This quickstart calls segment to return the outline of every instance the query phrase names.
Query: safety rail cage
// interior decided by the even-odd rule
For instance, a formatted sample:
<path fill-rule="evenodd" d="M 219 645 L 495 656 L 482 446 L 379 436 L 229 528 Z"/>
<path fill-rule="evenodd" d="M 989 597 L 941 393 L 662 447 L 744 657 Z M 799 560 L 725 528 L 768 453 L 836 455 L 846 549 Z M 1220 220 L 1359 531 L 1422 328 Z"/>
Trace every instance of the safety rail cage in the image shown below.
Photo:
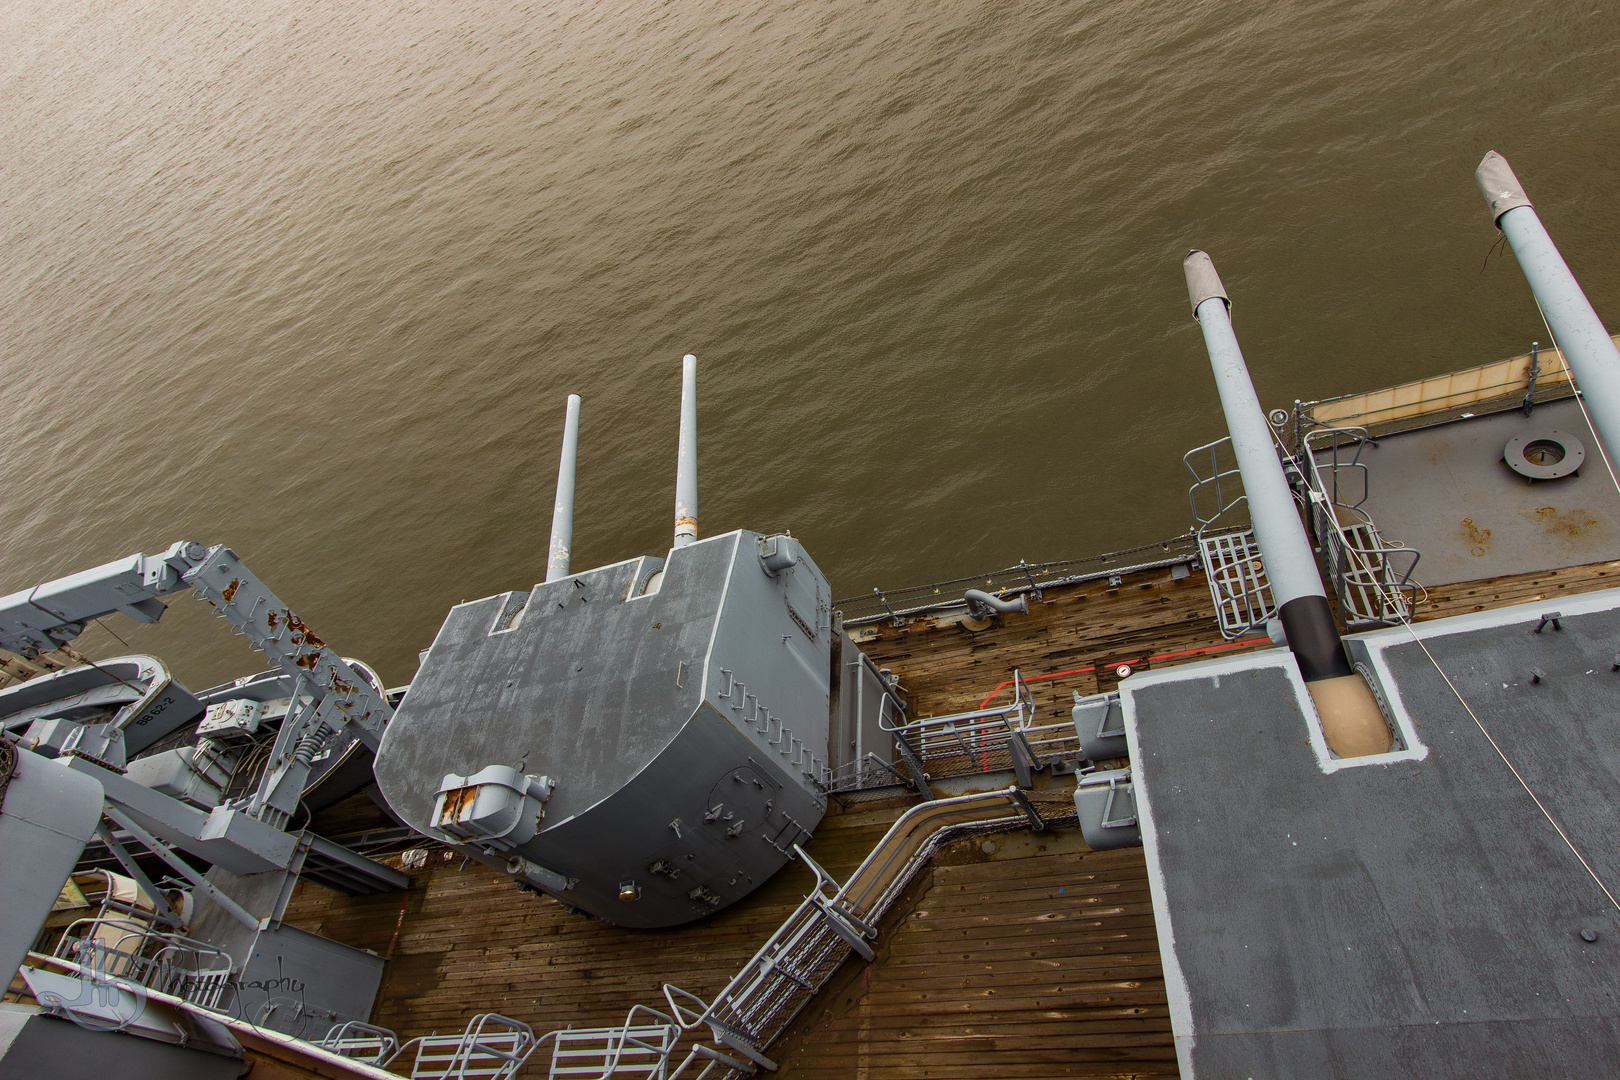
<path fill-rule="evenodd" d="M 57 959 L 72 960 L 96 974 L 127 979 L 202 1008 L 218 1011 L 230 986 L 233 960 L 229 954 L 215 947 L 160 928 L 126 913 L 77 920 L 68 926 L 52 955 Z"/>
<path fill-rule="evenodd" d="M 1006 704 L 949 714 L 912 719 L 896 718 L 880 712 L 879 728 L 892 734 L 902 757 L 914 762 L 919 771 L 938 777 L 1035 767 L 1035 760 L 1024 733 L 1033 724 L 1035 708 L 1032 695 L 1020 672 L 1015 670 L 1011 681 L 1014 688 L 1013 700 Z"/>
<path fill-rule="evenodd" d="M 350 1020 L 333 1025 L 324 1036 L 311 1042 L 316 1046 L 363 1063 L 380 1065 L 396 1056 L 400 1046 L 397 1034 L 392 1030 L 356 1020 Z"/>
<path fill-rule="evenodd" d="M 640 1077 L 644 1080 L 706 1080 L 717 1067 L 737 1075 L 748 1075 L 753 1069 L 749 1063 L 699 1043 L 692 1044 L 673 1072 L 669 1068 L 671 1056 L 677 1051 L 686 1029 L 673 1015 L 639 1004 L 632 1007 L 622 1024 L 605 1027 L 556 1029 L 538 1037 L 536 1048 L 550 1040 L 553 1048 L 546 1080 L 606 1080 L 611 1077 Z M 701 1062 L 701 1071 L 691 1076 L 687 1071 Z"/>
<path fill-rule="evenodd" d="M 1155 543 L 1092 556 L 1038 563 L 1023 562 L 992 572 L 897 589 L 873 589 L 870 594 L 835 600 L 833 606 L 843 614 L 843 626 L 851 628 L 889 621 L 903 622 L 914 617 L 966 610 L 965 590 L 978 588 L 1005 598 L 1027 595 L 1033 600 L 1040 599 L 1043 590 L 1142 571 L 1192 563 L 1197 560 L 1197 550 L 1191 532 Z"/>
<path fill-rule="evenodd" d="M 1073 724 L 1067 720 L 1035 724 L 1036 705 L 1027 681 L 1016 668 L 1007 684 L 1013 687 L 1012 703 L 954 714 L 896 721 L 897 713 L 889 710 L 887 696 L 879 716 L 879 727 L 895 736 L 899 761 L 889 763 L 872 752 L 835 770 L 828 792 L 843 796 L 870 791 L 893 792 L 897 787 L 920 788 L 915 773 L 924 772 L 930 777 L 958 776 L 1018 769 L 1020 756 L 1025 766 L 1035 770 L 1055 762 L 1077 761 L 1083 756 Z"/>
<path fill-rule="evenodd" d="M 1188 451 L 1182 460 L 1194 480 L 1187 491 L 1195 525 L 1192 535 L 1200 557 L 1217 616 L 1218 628 L 1226 640 L 1236 639 L 1267 623 L 1276 613 L 1276 606 L 1252 528 L 1239 520 L 1238 510 L 1248 502 L 1242 487 L 1241 474 L 1231 450 L 1231 437 L 1224 437 Z"/>
<path fill-rule="evenodd" d="M 1369 495 L 1368 468 L 1359 458 L 1371 438 L 1365 428 L 1319 427 L 1303 436 L 1300 458 L 1293 461 L 1293 471 L 1303 475 L 1305 515 L 1338 598 L 1340 620 L 1347 629 L 1396 624 L 1410 616 L 1417 588 L 1411 579 L 1421 553 L 1385 540 L 1363 507 Z"/>
<path fill-rule="evenodd" d="M 1083 755 L 1074 722 L 1070 718 L 1047 724 L 1032 724 L 1023 729 L 1022 735 L 1037 763 L 1044 765 L 1055 762 L 1078 761 Z"/>
<path fill-rule="evenodd" d="M 907 773 L 903 763 L 892 763 L 884 760 L 875 752 L 868 752 L 863 758 L 846 763 L 831 771 L 826 789 L 827 793 L 842 795 L 875 790 L 887 791 L 897 787 L 914 787 L 916 782 Z"/>

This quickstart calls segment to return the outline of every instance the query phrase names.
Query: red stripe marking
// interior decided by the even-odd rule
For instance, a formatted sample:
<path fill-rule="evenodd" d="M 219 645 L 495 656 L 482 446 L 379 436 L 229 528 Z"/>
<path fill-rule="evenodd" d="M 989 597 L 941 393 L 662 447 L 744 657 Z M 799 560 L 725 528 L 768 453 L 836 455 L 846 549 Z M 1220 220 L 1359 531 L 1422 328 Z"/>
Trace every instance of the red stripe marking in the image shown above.
<path fill-rule="evenodd" d="M 1176 658 L 1238 647 L 1268 641 L 1269 637 L 1256 637 L 1239 641 L 1177 652 L 1156 655 L 1146 658 L 1148 662 Z M 1096 665 L 1092 666 L 1023 678 L 1025 682 L 1039 681 L 1069 675 L 1096 671 Z M 984 698 L 979 707 L 981 709 L 986 708 L 991 700 L 1003 689 L 1012 684 L 1013 679 L 1003 681 Z M 1140 659 L 1119 661 L 1122 664 L 1134 664 L 1144 662 Z"/>

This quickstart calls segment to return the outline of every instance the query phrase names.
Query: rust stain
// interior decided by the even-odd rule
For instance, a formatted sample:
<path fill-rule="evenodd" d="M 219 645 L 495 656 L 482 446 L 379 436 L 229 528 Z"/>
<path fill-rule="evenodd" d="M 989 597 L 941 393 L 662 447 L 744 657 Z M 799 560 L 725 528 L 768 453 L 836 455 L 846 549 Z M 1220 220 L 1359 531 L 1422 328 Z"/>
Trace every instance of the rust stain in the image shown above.
<path fill-rule="evenodd" d="M 434 822 L 435 825 L 454 823 L 464 816 L 469 815 L 477 794 L 477 786 L 467 786 L 445 793 L 443 806 Z"/>
<path fill-rule="evenodd" d="M 279 621 L 276 612 L 273 610 L 267 613 L 267 619 L 268 627 L 273 631 L 277 626 Z"/>
<path fill-rule="evenodd" d="M 229 603 L 232 599 L 240 584 L 240 579 L 232 579 L 222 591 L 222 598 L 225 603 Z"/>
<path fill-rule="evenodd" d="M 1520 515 L 1533 522 L 1542 524 L 1549 536 L 1572 539 L 1582 536 L 1585 531 L 1598 523 L 1585 509 L 1574 509 L 1562 511 L 1552 506 L 1543 506 L 1527 511 L 1520 511 Z"/>
<path fill-rule="evenodd" d="M 334 669 L 331 673 L 329 681 L 331 689 L 335 692 L 343 694 L 352 694 L 356 692 L 357 687 L 343 679 Z"/>
<path fill-rule="evenodd" d="M 324 647 L 324 641 L 316 635 L 299 619 L 289 610 L 284 610 L 283 615 L 290 632 L 290 641 L 295 645 L 307 646 L 313 649 L 318 649 Z"/>
<path fill-rule="evenodd" d="M 1482 557 L 1488 552 L 1492 545 L 1492 530 L 1478 526 L 1471 517 L 1463 517 L 1460 523 L 1460 535 L 1469 546 L 1471 554 L 1476 557 Z"/>
<path fill-rule="evenodd" d="M 1452 448 L 1448 440 L 1437 440 L 1429 446 L 1426 456 L 1432 465 L 1438 465 L 1449 456 Z"/>

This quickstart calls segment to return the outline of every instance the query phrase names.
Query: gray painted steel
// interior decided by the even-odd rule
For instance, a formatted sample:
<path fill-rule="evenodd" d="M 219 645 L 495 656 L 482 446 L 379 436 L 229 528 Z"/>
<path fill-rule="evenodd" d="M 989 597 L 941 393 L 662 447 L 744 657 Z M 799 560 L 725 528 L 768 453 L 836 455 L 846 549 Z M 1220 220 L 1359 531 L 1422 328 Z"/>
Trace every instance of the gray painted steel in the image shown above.
<path fill-rule="evenodd" d="M 127 811 L 141 826 L 162 841 L 236 873 L 248 874 L 285 867 L 293 856 L 296 837 L 225 806 L 205 812 L 154 791 L 124 777 L 77 757 L 64 760 L 65 768 L 100 781 L 109 802 Z"/>
<path fill-rule="evenodd" d="M 1620 496 L 1596 455 L 1589 428 L 1573 398 L 1537 405 L 1530 420 L 1515 408 L 1492 415 L 1384 436 L 1361 447 L 1360 462 L 1367 467 L 1367 501 L 1363 507 L 1385 537 L 1424 553 L 1415 576 L 1430 586 L 1620 559 Z M 1590 454 L 1579 474 L 1531 484 L 1501 461 L 1504 446 L 1516 436 L 1551 425 L 1586 442 Z"/>
<path fill-rule="evenodd" d="M 1540 220 L 1506 161 L 1493 151 L 1487 154 L 1475 174 L 1476 182 L 1490 204 L 1495 223 L 1507 237 L 1586 404 L 1589 414 L 1611 462 L 1620 451 L 1620 354 Z"/>
<path fill-rule="evenodd" d="M 1249 377 L 1231 322 L 1226 297 L 1218 291 L 1198 302 L 1195 313 L 1202 329 L 1248 502 L 1249 511 L 1277 608 L 1299 597 L 1326 595 L 1287 481 L 1273 444 L 1272 433 Z M 1197 250 L 1187 257 L 1186 264 L 1190 294 L 1195 301 L 1208 290 L 1206 279 L 1214 273 L 1207 254 Z"/>
<path fill-rule="evenodd" d="M 135 655 L 107 659 L 39 676 L 0 690 L 0 723 L 14 732 L 42 718 L 59 718 L 85 723 L 102 721 L 113 714 L 121 731 L 124 753 L 132 755 L 197 718 L 203 710 L 201 702 L 176 680 L 161 662 L 149 656 Z"/>
<path fill-rule="evenodd" d="M 567 398 L 564 431 L 549 547 L 546 582 L 555 581 L 568 574 L 570 566 L 580 408 L 580 396 L 571 394 Z"/>
<path fill-rule="evenodd" d="M 280 922 L 298 877 L 297 869 L 233 876 L 216 866 L 206 874 L 207 881 L 253 917 L 255 925 L 246 925 L 199 891 L 190 935 L 230 954 L 238 984 L 231 1011 L 235 1015 L 272 1029 L 303 1038 L 319 1037 L 334 1023 L 369 1020 L 384 967 L 383 958 Z"/>
<path fill-rule="evenodd" d="M 1131 769 L 1095 771 L 1080 778 L 1073 796 L 1079 823 L 1087 845 L 1096 851 L 1142 845 L 1142 837 L 1131 774 Z"/>
<path fill-rule="evenodd" d="M 697 502 L 696 365 L 696 357 L 690 353 L 683 357 L 683 367 L 675 514 L 674 547 L 682 547 L 696 540 Z"/>
<path fill-rule="evenodd" d="M 1309 744 L 1303 687 L 1273 651 L 1148 674 L 1122 685 L 1173 1019 L 1184 1076 L 1491 1077 L 1611 1075 L 1620 1056 L 1620 1006 L 1613 979 L 1620 924 L 1611 905 L 1514 777 L 1403 627 L 1351 638 L 1351 649 L 1390 674 L 1383 690 L 1412 722 L 1427 758 L 1324 768 Z M 1533 632 L 1545 603 L 1421 625 L 1427 645 L 1553 816 L 1605 881 L 1620 882 L 1620 739 L 1613 726 L 1620 674 L 1611 670 L 1620 631 L 1620 591 L 1563 603 L 1562 631 Z"/>
<path fill-rule="evenodd" d="M 1122 706 L 1117 691 L 1083 697 L 1076 690 L 1071 715 L 1083 756 L 1094 762 L 1127 757 L 1127 742 L 1123 720 Z"/>
<path fill-rule="evenodd" d="M 9 782 L 0 781 L 0 969 L 9 977 L 21 964 L 60 891 L 101 818 L 103 794 L 100 784 L 33 753 L 13 750 L 17 760 Z"/>
<path fill-rule="evenodd" d="M 517 856 L 548 873 L 525 875 L 567 904 L 624 926 L 658 927 L 696 919 L 740 898 L 775 872 L 825 812 L 825 797 L 816 785 L 826 769 L 832 668 L 830 588 L 807 554 L 772 575 L 762 560 L 767 538 L 741 530 L 672 549 L 666 562 L 640 558 L 452 608 L 382 741 L 375 769 L 381 793 L 405 822 L 431 835 L 448 836 L 432 824 L 436 797 L 448 775 L 469 777 L 493 765 L 555 781 L 537 834 L 514 847 L 497 840 L 480 846 L 486 860 L 497 866 Z M 640 899 L 620 901 L 621 886 L 631 886 Z M 657 592 L 644 591 L 661 569 Z"/>
<path fill-rule="evenodd" d="M 1579 470 L 1585 459 L 1584 443 L 1570 433 L 1543 425 L 1523 432 L 1511 439 L 1503 448 L 1503 461 L 1515 472 L 1531 480 L 1552 480 L 1572 475 Z M 1556 451 L 1559 455 L 1558 460 L 1549 462 L 1534 460 L 1532 452 L 1539 450 L 1546 452 Z"/>
<path fill-rule="evenodd" d="M 385 964 L 381 956 L 346 946 L 292 926 L 284 925 L 258 932 L 242 963 L 236 1013 L 268 1028 L 304 1039 L 320 1038 L 334 1024 L 370 1018 Z"/>
<path fill-rule="evenodd" d="M 161 555 L 149 556 L 139 554 L 0 597 L 0 646 L 25 656 L 51 651 L 81 634 L 88 621 L 118 612 L 145 624 L 157 623 L 166 607 L 159 598 L 184 588 L 180 576 L 190 565 L 185 552 L 192 546 L 177 542 Z"/>
<path fill-rule="evenodd" d="M 47 1016 L 28 1006 L 0 1003 L 0 1080 L 107 1080 L 111 1076 L 123 1080 L 238 1080 L 246 1066 L 240 1056 L 228 1057 L 218 1053 L 178 1046 L 130 1035 L 86 1030 L 66 1019 Z"/>
<path fill-rule="evenodd" d="M 893 733 L 882 728 L 887 690 L 881 674 L 849 638 L 840 632 L 835 641 L 836 651 L 833 659 L 840 674 L 832 680 L 836 696 L 837 725 L 829 740 L 830 763 L 840 776 L 859 775 L 864 781 L 853 786 L 876 786 L 896 780 L 904 782 L 905 772 L 896 766 L 896 747 Z M 888 723 L 895 724 L 898 712 L 891 703 Z"/>

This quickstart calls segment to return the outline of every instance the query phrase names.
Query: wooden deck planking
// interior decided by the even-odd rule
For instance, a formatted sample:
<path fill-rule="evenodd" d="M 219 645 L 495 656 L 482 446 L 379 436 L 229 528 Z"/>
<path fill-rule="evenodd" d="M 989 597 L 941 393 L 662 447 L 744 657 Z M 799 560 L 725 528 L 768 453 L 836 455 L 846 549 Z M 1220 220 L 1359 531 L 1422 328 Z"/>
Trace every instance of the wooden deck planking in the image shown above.
<path fill-rule="evenodd" d="M 1113 669 L 1129 661 L 1134 671 L 1192 662 L 1220 654 L 1269 647 L 1262 635 L 1251 635 L 1247 645 L 1223 641 L 1215 625 L 1213 606 L 1205 576 L 1196 572 L 1177 582 L 1166 569 L 1127 575 L 1117 587 L 1100 581 L 1048 590 L 1028 615 L 998 616 L 993 628 L 974 634 L 955 620 L 914 619 L 906 627 L 881 626 L 860 647 L 880 666 L 894 670 L 917 715 L 940 715 L 975 708 L 1017 669 L 1032 682 L 1040 723 L 1066 721 L 1075 690 L 1084 695 L 1115 689 L 1119 680 Z M 1620 585 L 1620 563 L 1606 563 L 1435 587 L 1415 611 L 1416 621 L 1589 591 Z M 1003 687 L 998 701 L 1012 692 Z"/>
<path fill-rule="evenodd" d="M 411 891 L 348 899 L 317 886 L 301 885 L 288 909 L 287 922 L 389 957 L 373 1020 L 407 1035 L 459 1030 L 476 1011 L 497 1011 L 533 1025 L 537 1031 L 621 1022 L 633 1003 L 662 1006 L 661 985 L 668 980 L 704 997 L 716 993 L 801 900 L 813 880 L 803 866 L 789 866 L 745 901 L 696 924 L 664 932 L 628 930 L 565 911 L 556 901 L 519 890 L 509 879 L 475 863 L 461 867 L 460 857 L 414 876 Z M 824 821 L 810 847 L 813 856 L 836 875 L 850 873 L 904 808 L 896 806 L 884 811 L 832 816 Z"/>
<path fill-rule="evenodd" d="M 962 841 L 941 853 L 940 862 L 969 858 L 964 865 L 935 865 L 928 886 L 884 933 L 874 964 L 850 963 L 775 1047 L 784 1074 L 796 1077 L 865 1077 L 875 1080 L 951 1077 L 1175 1076 L 1176 1065 L 1155 931 L 1147 905 L 1142 851 L 1089 852 L 1071 833 L 1051 840 L 1050 850 L 1006 861 L 978 856 L 976 841 Z M 1119 889 L 1128 887 L 1142 903 L 1119 904 Z M 1083 940 L 1100 933 L 1112 939 L 1105 945 Z"/>

